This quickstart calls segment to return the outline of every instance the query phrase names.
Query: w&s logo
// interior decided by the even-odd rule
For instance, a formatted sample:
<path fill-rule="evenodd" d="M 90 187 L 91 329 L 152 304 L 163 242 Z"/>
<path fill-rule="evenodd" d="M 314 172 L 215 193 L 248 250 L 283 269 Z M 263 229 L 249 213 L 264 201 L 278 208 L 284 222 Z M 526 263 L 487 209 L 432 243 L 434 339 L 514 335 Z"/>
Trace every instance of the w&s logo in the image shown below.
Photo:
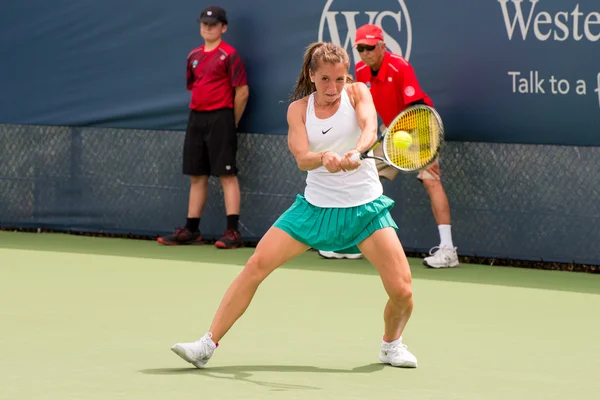
<path fill-rule="evenodd" d="M 318 36 L 318 40 L 332 42 L 346 49 L 352 57 L 355 65 L 361 59 L 354 46 L 355 36 L 357 28 L 368 23 L 378 25 L 384 32 L 384 40 L 389 50 L 403 56 L 406 60 L 410 59 L 412 44 L 412 28 L 409 14 L 404 0 L 381 0 L 370 6 L 369 2 L 353 0 L 327 0 L 321 15 Z"/>

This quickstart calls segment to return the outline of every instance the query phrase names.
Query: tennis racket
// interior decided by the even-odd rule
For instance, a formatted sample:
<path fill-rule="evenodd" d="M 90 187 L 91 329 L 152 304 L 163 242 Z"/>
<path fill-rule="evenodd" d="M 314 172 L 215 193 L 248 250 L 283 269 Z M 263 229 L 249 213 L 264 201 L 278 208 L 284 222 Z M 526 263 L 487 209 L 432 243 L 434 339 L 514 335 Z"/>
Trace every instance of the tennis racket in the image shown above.
<path fill-rule="evenodd" d="M 414 172 L 422 169 L 433 163 L 438 156 L 444 139 L 444 128 L 441 118 L 434 108 L 424 105 L 414 105 L 398 114 L 374 145 L 368 150 L 362 153 L 353 155 L 351 159 L 356 162 L 369 158 L 380 160 L 401 171 L 408 172 Z M 399 148 L 394 143 L 394 135 L 403 134 L 399 132 L 407 132 L 410 136 L 410 145 L 405 148 Z M 383 145 L 383 158 L 367 154 L 380 145 Z"/>

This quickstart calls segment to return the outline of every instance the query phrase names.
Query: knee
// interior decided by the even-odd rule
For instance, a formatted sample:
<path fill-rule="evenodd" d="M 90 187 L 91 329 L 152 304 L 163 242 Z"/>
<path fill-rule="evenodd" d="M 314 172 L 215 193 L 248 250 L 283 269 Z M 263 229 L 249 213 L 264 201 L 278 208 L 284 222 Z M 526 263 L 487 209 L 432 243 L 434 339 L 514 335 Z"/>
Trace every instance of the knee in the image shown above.
<path fill-rule="evenodd" d="M 393 285 L 389 293 L 390 299 L 396 304 L 400 305 L 404 305 L 412 301 L 412 284 L 410 276 L 400 280 Z"/>
<path fill-rule="evenodd" d="M 247 279 L 254 282 L 258 284 L 262 282 L 269 274 L 269 269 L 265 263 L 260 256 L 255 254 L 250 257 L 245 266 L 243 273 L 246 278 Z"/>

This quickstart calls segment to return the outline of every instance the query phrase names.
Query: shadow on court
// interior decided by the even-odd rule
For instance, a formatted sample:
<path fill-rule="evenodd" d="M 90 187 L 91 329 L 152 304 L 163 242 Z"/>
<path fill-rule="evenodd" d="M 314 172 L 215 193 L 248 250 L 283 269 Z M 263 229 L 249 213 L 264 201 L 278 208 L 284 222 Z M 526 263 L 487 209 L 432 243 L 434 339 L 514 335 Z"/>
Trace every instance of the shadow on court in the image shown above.
<path fill-rule="evenodd" d="M 312 386 L 304 385 L 287 384 L 255 380 L 251 379 L 255 373 L 265 372 L 294 373 L 306 374 L 315 373 L 338 374 L 365 374 L 372 373 L 383 370 L 386 366 L 380 363 L 376 363 L 353 368 L 349 370 L 343 369 L 334 369 L 309 366 L 256 365 L 211 367 L 206 369 L 188 368 L 167 368 L 149 369 L 138 371 L 144 374 L 155 375 L 197 375 L 217 379 L 224 379 L 248 382 L 261 386 L 269 387 L 275 390 L 320 390 L 321 388 Z"/>

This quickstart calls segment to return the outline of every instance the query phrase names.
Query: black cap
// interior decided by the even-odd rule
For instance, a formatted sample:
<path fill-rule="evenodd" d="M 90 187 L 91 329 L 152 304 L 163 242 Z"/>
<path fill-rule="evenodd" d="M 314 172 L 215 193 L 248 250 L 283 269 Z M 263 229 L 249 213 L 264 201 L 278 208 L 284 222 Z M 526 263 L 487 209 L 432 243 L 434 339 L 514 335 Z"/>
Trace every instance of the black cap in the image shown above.
<path fill-rule="evenodd" d="M 226 12 L 223 8 L 216 6 L 210 6 L 203 10 L 198 20 L 199 22 L 214 23 L 220 22 L 224 24 L 228 23 Z"/>

